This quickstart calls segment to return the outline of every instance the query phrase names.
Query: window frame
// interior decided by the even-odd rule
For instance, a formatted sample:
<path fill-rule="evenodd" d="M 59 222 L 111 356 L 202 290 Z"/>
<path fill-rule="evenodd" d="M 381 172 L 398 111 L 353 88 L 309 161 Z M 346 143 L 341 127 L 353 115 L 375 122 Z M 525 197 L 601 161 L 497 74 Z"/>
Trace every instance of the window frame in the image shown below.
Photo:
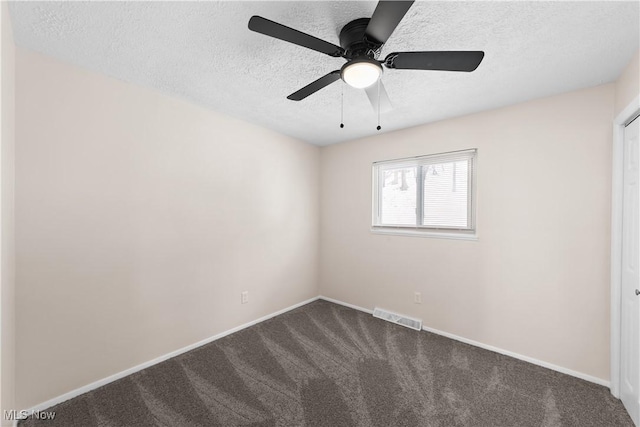
<path fill-rule="evenodd" d="M 388 234 L 470 240 L 477 240 L 476 217 L 476 205 L 477 165 L 478 149 L 466 149 L 457 151 L 424 155 L 406 158 L 378 161 L 372 163 L 372 219 L 371 232 L 377 234 Z M 470 170 L 467 177 L 468 181 L 467 207 L 468 227 L 436 227 L 421 225 L 423 219 L 424 167 L 433 164 L 445 163 L 459 159 L 464 159 L 469 161 Z M 381 198 L 382 188 L 380 184 L 384 170 L 401 168 L 403 167 L 416 167 L 417 178 L 416 197 L 416 225 L 386 225 L 381 223 Z"/>

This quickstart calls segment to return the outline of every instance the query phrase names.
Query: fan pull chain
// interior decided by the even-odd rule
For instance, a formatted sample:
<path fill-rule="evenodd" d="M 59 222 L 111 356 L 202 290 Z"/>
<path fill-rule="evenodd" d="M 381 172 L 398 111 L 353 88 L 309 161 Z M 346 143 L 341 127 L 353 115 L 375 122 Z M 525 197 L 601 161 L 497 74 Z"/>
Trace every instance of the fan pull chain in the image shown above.
<path fill-rule="evenodd" d="M 380 121 L 380 80 L 379 78 L 377 83 L 378 97 L 377 114 L 378 124 L 376 129 L 379 130 L 377 131 L 381 130 Z"/>
<path fill-rule="evenodd" d="M 340 128 L 344 128 L 343 118 L 344 112 L 344 82 L 342 82 L 341 87 L 341 119 Z"/>

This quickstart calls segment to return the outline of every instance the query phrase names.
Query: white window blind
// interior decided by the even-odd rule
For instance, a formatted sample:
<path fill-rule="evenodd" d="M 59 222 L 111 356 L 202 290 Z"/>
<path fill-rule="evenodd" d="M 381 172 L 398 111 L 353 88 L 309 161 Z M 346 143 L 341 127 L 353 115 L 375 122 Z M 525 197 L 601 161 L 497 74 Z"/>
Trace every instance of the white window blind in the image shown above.
<path fill-rule="evenodd" d="M 411 229 L 422 232 L 427 231 L 441 231 L 471 233 L 475 232 L 474 211 L 474 188 L 475 164 L 477 153 L 476 149 L 373 163 L 374 188 L 373 193 L 373 228 L 390 228 Z"/>

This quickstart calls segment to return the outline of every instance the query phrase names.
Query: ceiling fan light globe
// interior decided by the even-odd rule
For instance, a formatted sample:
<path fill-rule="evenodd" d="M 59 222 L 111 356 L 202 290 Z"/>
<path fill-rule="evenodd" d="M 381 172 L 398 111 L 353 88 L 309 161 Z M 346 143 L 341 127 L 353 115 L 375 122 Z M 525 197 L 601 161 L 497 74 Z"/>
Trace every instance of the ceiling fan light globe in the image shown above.
<path fill-rule="evenodd" d="M 369 87 L 378 81 L 382 74 L 382 66 L 376 61 L 366 59 L 368 60 L 354 60 L 344 65 L 341 71 L 341 77 L 346 83 L 355 88 L 361 89 Z"/>

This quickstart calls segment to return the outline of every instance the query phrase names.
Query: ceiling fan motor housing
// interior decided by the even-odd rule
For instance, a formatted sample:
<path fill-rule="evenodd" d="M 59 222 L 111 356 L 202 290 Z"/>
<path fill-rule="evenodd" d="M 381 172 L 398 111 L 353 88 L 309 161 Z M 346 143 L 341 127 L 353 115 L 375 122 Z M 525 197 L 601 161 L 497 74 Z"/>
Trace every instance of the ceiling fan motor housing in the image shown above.
<path fill-rule="evenodd" d="M 368 39 L 365 34 L 370 18 L 360 18 L 347 23 L 340 32 L 339 37 L 340 45 L 345 51 L 344 58 L 351 59 L 366 57 L 372 59 L 376 59 L 379 54 L 383 43 Z"/>

